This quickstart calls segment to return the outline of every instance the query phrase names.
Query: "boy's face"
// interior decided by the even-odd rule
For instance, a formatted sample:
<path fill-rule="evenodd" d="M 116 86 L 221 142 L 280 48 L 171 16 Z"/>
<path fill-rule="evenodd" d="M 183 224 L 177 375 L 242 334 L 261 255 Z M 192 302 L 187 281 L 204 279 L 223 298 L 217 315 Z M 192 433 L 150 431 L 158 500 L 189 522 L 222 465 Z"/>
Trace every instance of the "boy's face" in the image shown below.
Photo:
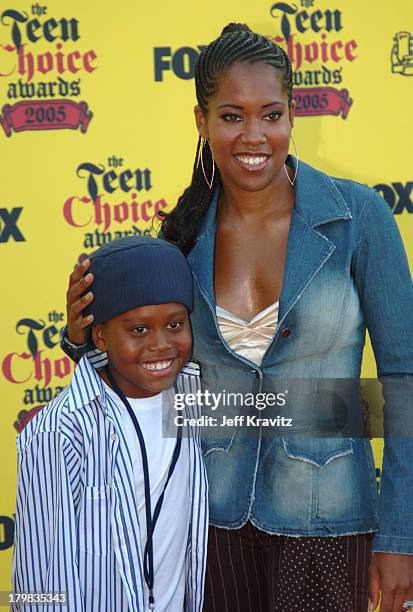
<path fill-rule="evenodd" d="M 151 397 L 172 386 L 179 372 L 190 357 L 192 349 L 192 335 L 187 308 L 183 305 L 175 303 L 143 306 L 128 311 L 103 324 L 96 325 L 92 330 L 93 341 L 100 350 L 107 351 L 111 373 L 126 397 L 139 398 Z"/>

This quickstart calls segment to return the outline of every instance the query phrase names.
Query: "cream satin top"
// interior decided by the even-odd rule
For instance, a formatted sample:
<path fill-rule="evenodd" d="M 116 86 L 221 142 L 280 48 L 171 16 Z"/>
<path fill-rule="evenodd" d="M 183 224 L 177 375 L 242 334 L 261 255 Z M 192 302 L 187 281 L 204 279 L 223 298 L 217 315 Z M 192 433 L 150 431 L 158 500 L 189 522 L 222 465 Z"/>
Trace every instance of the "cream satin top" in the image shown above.
<path fill-rule="evenodd" d="M 223 308 L 216 306 L 216 313 L 218 325 L 221 333 L 225 341 L 232 350 L 247 358 L 258 365 L 260 365 L 263 357 L 274 335 L 278 321 L 279 302 L 277 301 L 256 315 L 248 322 L 240 318 Z"/>

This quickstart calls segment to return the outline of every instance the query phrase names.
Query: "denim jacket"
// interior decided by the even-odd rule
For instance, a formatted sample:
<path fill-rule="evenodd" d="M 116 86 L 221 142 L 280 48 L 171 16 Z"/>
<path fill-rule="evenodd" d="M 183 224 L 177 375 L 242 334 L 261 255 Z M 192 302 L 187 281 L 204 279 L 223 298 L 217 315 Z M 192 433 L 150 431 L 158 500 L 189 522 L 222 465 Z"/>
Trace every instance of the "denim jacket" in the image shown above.
<path fill-rule="evenodd" d="M 279 305 L 279 322 L 273 338 L 259 366 L 231 350 L 220 334 L 215 314 L 216 304 L 213 284 L 217 191 L 205 216 L 197 241 L 188 257 L 195 279 L 195 305 L 191 319 L 194 333 L 194 358 L 199 361 L 205 389 L 246 393 L 267 392 L 285 387 L 289 380 L 295 398 L 281 409 L 293 420 L 292 431 L 267 436 L 260 426 L 253 436 L 247 427 L 210 428 L 202 441 L 209 482 L 210 523 L 223 528 L 238 528 L 248 520 L 266 532 L 294 536 L 332 536 L 376 531 L 373 550 L 413 554 L 413 438 L 408 436 L 413 407 L 412 383 L 413 379 L 413 288 L 403 244 L 391 211 L 383 199 L 372 189 L 351 181 L 330 177 L 300 161 L 295 189 L 295 206 L 292 212 L 283 285 Z M 380 495 L 378 499 L 373 455 L 369 439 L 359 435 L 338 435 L 319 425 L 319 404 L 312 392 L 316 380 L 359 382 L 366 327 L 369 332 L 377 364 L 378 376 L 383 383 L 396 380 L 404 384 L 385 390 L 385 443 Z M 361 419 L 361 399 L 352 395 L 350 406 L 353 419 Z M 225 409 L 233 416 L 242 412 L 245 408 Z M 208 416 L 218 413 L 206 405 L 204 412 Z M 295 166 L 295 159 L 290 157 L 288 163 Z M 335 419 L 333 411 L 327 418 Z"/>

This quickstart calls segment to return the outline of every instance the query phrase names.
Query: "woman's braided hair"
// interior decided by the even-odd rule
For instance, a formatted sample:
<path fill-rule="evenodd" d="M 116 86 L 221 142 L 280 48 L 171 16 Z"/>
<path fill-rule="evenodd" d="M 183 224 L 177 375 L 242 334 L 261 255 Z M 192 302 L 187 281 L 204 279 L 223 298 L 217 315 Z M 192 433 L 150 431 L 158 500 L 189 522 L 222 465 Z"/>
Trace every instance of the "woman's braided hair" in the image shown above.
<path fill-rule="evenodd" d="M 268 38 L 253 32 L 244 24 L 231 23 L 224 28 L 220 36 L 202 49 L 195 68 L 195 81 L 197 102 L 206 114 L 208 98 L 214 94 L 219 76 L 234 63 L 244 63 L 265 62 L 280 71 L 283 85 L 288 95 L 289 106 L 292 100 L 292 68 L 288 56 L 282 48 Z M 191 183 L 179 198 L 176 207 L 168 214 L 163 213 L 162 232 L 164 238 L 173 242 L 186 254 L 190 252 L 195 242 L 203 216 L 207 210 L 215 187 L 220 180 L 219 168 L 216 168 L 212 189 L 206 183 L 199 160 L 200 150 L 202 145 L 203 163 L 207 178 L 212 176 L 213 164 L 210 146 L 199 137 L 196 152 Z"/>

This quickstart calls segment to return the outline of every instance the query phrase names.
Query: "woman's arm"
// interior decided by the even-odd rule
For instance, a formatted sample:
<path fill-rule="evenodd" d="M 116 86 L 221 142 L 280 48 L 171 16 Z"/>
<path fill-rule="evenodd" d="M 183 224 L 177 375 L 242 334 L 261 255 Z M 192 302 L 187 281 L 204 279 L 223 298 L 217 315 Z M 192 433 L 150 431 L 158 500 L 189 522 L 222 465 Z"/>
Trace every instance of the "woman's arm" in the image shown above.
<path fill-rule="evenodd" d="M 371 567 L 370 591 L 372 603 L 377 605 L 380 591 L 382 597 L 381 612 L 392 612 L 399 610 L 402 602 L 413 597 L 413 512 L 412 508 L 413 470 L 413 288 L 407 259 L 399 231 L 391 211 L 386 202 L 374 192 L 366 208 L 354 261 L 354 274 L 375 356 L 379 378 L 383 384 L 385 441 L 379 507 L 379 530 L 373 542 L 374 555 Z"/>
<path fill-rule="evenodd" d="M 86 274 L 90 264 L 90 260 L 86 258 L 71 274 L 69 280 L 69 285 L 66 296 L 67 326 L 63 328 L 60 340 L 60 345 L 63 351 L 74 361 L 78 362 L 83 355 L 89 351 L 95 349 L 94 345 L 87 342 L 87 334 L 85 329 L 93 320 L 93 315 L 83 316 L 83 310 L 93 299 L 93 293 L 90 291 L 84 294 L 91 285 L 93 281 L 93 274 Z"/>
<path fill-rule="evenodd" d="M 93 292 L 84 293 L 89 288 L 93 281 L 93 276 L 91 273 L 85 274 L 90 266 L 90 260 L 86 258 L 71 274 L 69 280 L 69 287 L 66 295 L 67 301 L 66 307 L 67 313 L 67 326 L 69 339 L 74 343 L 80 345 L 86 343 L 86 336 L 85 327 L 89 325 L 93 320 L 93 315 L 83 317 L 82 313 L 84 309 L 93 299 Z"/>

